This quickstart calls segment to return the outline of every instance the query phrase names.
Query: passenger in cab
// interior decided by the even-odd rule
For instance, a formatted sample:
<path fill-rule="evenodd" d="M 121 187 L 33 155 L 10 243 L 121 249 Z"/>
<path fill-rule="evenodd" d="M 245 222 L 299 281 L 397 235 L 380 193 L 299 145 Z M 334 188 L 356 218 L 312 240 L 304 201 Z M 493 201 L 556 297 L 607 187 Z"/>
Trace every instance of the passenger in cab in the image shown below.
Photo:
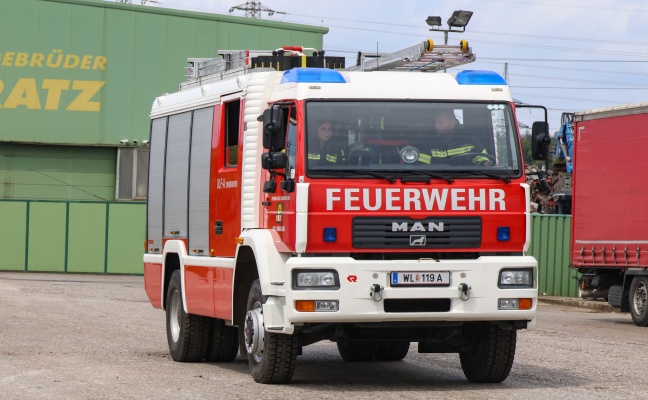
<path fill-rule="evenodd" d="M 434 134 L 429 140 L 428 145 L 430 148 L 429 153 L 422 150 L 417 161 L 427 164 L 474 165 L 493 165 L 492 157 L 487 156 L 487 150 L 475 140 L 468 139 L 459 133 L 459 123 L 452 109 L 444 109 L 437 112 L 434 121 Z"/>

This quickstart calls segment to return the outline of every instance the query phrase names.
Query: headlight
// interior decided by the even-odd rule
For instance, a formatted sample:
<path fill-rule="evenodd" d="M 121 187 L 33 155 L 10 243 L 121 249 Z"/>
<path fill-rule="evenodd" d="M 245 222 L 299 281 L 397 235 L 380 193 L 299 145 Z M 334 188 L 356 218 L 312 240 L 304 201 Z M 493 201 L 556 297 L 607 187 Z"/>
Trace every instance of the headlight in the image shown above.
<path fill-rule="evenodd" d="M 419 151 L 416 147 L 412 146 L 404 146 L 400 151 L 400 156 L 403 162 L 409 164 L 413 163 L 417 161 L 419 157 Z"/>
<path fill-rule="evenodd" d="M 297 270 L 293 272 L 293 289 L 299 290 L 300 289 L 339 289 L 340 286 L 338 276 L 336 271 L 321 271 Z"/>
<path fill-rule="evenodd" d="M 508 287 L 523 288 L 533 288 L 533 269 L 529 268 L 530 269 L 506 269 L 500 271 L 499 280 L 499 287 L 502 288 Z"/>

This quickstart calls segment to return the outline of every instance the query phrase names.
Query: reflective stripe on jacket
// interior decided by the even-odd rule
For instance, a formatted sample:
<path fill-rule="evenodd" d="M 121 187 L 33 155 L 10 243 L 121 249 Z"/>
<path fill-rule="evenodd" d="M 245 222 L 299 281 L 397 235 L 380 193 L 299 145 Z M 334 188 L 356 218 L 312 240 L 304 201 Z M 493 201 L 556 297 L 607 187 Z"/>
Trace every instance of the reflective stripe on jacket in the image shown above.
<path fill-rule="evenodd" d="M 433 158 L 436 159 L 441 159 L 456 156 L 467 153 L 473 152 L 476 147 L 473 145 L 465 145 L 463 146 L 446 150 L 431 149 L 430 154 L 419 153 L 418 161 L 423 163 L 430 164 Z M 476 164 L 482 162 L 487 161 L 489 158 L 482 156 L 475 156 L 471 161 Z M 480 152 L 486 154 L 487 153 L 485 149 Z"/>

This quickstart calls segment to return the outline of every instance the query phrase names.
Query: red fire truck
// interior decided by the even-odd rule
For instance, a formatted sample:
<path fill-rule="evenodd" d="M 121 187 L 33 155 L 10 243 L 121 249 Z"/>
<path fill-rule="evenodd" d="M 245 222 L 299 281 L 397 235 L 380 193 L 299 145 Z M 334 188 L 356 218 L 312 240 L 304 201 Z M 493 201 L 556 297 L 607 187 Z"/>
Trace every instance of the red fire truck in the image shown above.
<path fill-rule="evenodd" d="M 643 103 L 594 110 L 576 113 L 574 119 L 574 138 L 575 150 L 574 161 L 571 252 L 571 265 L 583 274 L 579 282 L 583 296 L 607 298 L 610 304 L 630 313 L 635 324 L 639 326 L 648 326 L 648 212 L 645 207 L 648 196 L 648 179 L 644 174 L 648 161 L 643 153 L 644 145 L 648 146 L 648 104 Z"/>
<path fill-rule="evenodd" d="M 415 48 L 418 56 L 401 55 L 369 61 L 351 69 L 340 69 L 340 59 L 291 47 L 268 54 L 225 52 L 216 60 L 190 60 L 188 79 L 178 92 L 156 98 L 151 113 L 151 124 L 146 253 L 144 257 L 145 290 L 153 306 L 166 310 L 167 334 L 171 357 L 177 361 L 232 361 L 239 354 L 247 357 L 252 377 L 260 383 L 285 383 L 291 379 L 302 347 L 323 340 L 336 341 L 341 357 L 346 361 L 401 361 L 415 342 L 420 353 L 457 353 L 466 378 L 474 382 L 500 382 L 507 378 L 513 363 L 518 330 L 532 328 L 536 322 L 537 260 L 525 255 L 530 235 L 529 189 L 525 180 L 519 133 L 510 91 L 502 77 L 490 71 L 463 71 L 455 75 L 429 72 L 474 59 L 467 45 L 434 47 L 430 40 Z M 449 112 L 455 118 L 454 147 L 439 150 L 443 139 L 434 136 L 435 115 Z M 546 119 L 537 128 L 546 132 Z"/>

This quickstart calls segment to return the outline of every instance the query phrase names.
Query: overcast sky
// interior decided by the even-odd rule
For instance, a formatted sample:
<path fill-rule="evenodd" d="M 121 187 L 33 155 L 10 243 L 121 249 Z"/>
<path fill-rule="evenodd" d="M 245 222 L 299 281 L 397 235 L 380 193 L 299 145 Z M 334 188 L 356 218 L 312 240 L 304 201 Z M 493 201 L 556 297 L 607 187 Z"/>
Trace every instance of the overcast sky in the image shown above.
<path fill-rule="evenodd" d="M 470 10 L 474 13 L 464 33 L 450 33 L 449 44 L 458 44 L 460 39 L 466 39 L 477 57 L 477 62 L 452 69 L 456 72 L 462 69 L 487 69 L 503 74 L 508 63 L 508 79 L 514 98 L 526 103 L 545 105 L 549 110 L 549 121 L 552 131 L 559 128 L 561 113 L 615 106 L 630 103 L 648 102 L 648 3 L 644 0 L 408 0 L 389 1 L 385 0 L 362 1 L 340 0 L 264 0 L 261 4 L 276 11 L 273 16 L 263 13 L 263 19 L 329 27 L 329 33 L 324 36 L 324 50 L 330 55 L 345 55 L 348 65 L 355 62 L 356 51 L 375 51 L 377 45 L 380 52 L 396 51 L 430 38 L 438 44 L 443 44 L 443 33 L 430 32 L 425 22 L 427 15 L 440 15 L 444 23 L 454 10 Z M 158 0 L 158 4 L 148 3 L 154 7 L 163 7 L 230 15 L 244 16 L 244 11 L 228 12 L 231 7 L 245 4 L 245 0 Z"/>

